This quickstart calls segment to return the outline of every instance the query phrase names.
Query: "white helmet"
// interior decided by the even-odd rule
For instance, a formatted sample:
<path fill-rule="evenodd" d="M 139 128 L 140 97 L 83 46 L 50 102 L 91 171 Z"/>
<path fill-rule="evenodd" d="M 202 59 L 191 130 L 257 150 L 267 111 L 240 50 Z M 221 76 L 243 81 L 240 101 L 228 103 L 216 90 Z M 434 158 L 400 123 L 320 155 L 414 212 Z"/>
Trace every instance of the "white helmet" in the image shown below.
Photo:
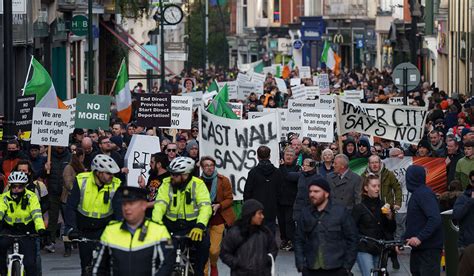
<path fill-rule="evenodd" d="M 22 184 L 26 185 L 28 182 L 28 177 L 26 173 L 19 171 L 14 171 L 9 175 L 8 179 L 8 183 L 11 184 Z"/>
<path fill-rule="evenodd" d="M 92 171 L 106 172 L 114 174 L 115 174 L 121 171 L 117 164 L 110 156 L 103 154 L 99 154 L 94 157 L 94 158 L 91 164 L 91 167 Z"/>
<path fill-rule="evenodd" d="M 192 172 L 194 170 L 195 166 L 195 161 L 192 159 L 188 157 L 178 157 L 171 161 L 171 162 L 168 168 L 169 173 L 180 174 L 188 174 Z"/>

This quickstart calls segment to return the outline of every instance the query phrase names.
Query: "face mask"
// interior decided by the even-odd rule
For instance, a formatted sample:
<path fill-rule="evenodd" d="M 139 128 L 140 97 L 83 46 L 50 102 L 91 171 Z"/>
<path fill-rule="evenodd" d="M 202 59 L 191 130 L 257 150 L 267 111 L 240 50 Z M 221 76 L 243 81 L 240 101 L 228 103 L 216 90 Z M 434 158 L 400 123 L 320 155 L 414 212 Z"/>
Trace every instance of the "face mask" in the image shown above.
<path fill-rule="evenodd" d="M 19 150 L 15 150 L 13 151 L 8 151 L 8 156 L 12 158 L 16 158 L 18 155 Z"/>

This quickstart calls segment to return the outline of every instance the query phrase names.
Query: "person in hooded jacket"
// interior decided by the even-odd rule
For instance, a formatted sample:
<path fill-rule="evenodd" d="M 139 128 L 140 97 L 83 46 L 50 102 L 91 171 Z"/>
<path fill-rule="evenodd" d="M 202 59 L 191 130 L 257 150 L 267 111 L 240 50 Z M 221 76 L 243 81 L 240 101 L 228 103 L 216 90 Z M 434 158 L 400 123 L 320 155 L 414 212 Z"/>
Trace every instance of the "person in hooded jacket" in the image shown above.
<path fill-rule="evenodd" d="M 231 276 L 268 276 L 272 275 L 272 268 L 275 264 L 274 261 L 277 255 L 278 251 L 277 245 L 271 230 L 263 224 L 264 218 L 264 205 L 255 199 L 250 199 L 245 201 L 242 207 L 241 219 L 237 220 L 232 228 L 230 228 L 223 240 L 220 257 L 223 262 L 231 268 Z"/>
<path fill-rule="evenodd" d="M 358 145 L 358 151 L 356 155 L 357 158 L 368 158 L 372 155 L 371 150 L 370 152 L 371 147 L 369 139 L 365 136 L 361 136 L 363 137 L 360 137 Z"/>
<path fill-rule="evenodd" d="M 322 178 L 318 173 L 317 167 L 315 161 L 309 158 L 308 158 L 303 161 L 302 171 L 295 173 L 293 172 L 288 174 L 287 178 L 291 181 L 297 180 L 297 185 L 298 189 L 293 207 L 293 219 L 296 223 L 299 220 L 302 209 L 310 204 L 308 193 L 308 186 L 313 180 Z"/>
<path fill-rule="evenodd" d="M 414 276 L 421 275 L 440 275 L 440 267 L 441 253 L 443 245 L 443 236 L 441 218 L 438 204 L 435 193 L 426 185 L 426 172 L 424 167 L 417 165 L 412 165 L 408 167 L 406 174 L 406 183 L 407 189 L 411 194 L 407 207 L 406 231 L 402 237 L 412 248 L 410 258 L 410 271 Z"/>
<path fill-rule="evenodd" d="M 459 228 L 458 249 L 461 256 L 466 247 L 474 243 L 474 178 L 474 170 L 472 170 L 469 176 L 470 180 L 470 184 L 465 190 L 463 194 L 458 197 L 454 205 L 453 210 L 453 219 L 456 219 L 459 223 Z"/>
<path fill-rule="evenodd" d="M 354 139 L 352 137 L 348 136 L 346 140 L 344 141 L 343 146 L 343 152 L 349 159 L 350 160 L 357 158 L 358 153 L 356 143 Z"/>
<path fill-rule="evenodd" d="M 249 171 L 246 181 L 243 196 L 244 202 L 250 199 L 255 199 L 262 203 L 265 208 L 266 212 L 264 223 L 272 232 L 275 236 L 276 230 L 276 220 L 278 209 L 278 203 L 281 193 L 281 182 L 283 178 L 282 173 L 271 163 L 270 158 L 271 149 L 266 146 L 260 146 L 257 150 L 257 157 L 259 161 L 258 165 Z"/>

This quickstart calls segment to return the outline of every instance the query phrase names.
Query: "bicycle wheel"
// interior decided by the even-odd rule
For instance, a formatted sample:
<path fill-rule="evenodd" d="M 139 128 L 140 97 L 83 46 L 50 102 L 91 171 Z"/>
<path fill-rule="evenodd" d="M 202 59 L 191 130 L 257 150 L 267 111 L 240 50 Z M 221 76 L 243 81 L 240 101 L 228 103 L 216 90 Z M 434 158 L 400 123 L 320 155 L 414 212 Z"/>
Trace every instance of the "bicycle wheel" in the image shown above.
<path fill-rule="evenodd" d="M 11 276 L 22 276 L 21 266 L 22 266 L 19 260 L 16 260 L 12 262 L 12 267 Z"/>

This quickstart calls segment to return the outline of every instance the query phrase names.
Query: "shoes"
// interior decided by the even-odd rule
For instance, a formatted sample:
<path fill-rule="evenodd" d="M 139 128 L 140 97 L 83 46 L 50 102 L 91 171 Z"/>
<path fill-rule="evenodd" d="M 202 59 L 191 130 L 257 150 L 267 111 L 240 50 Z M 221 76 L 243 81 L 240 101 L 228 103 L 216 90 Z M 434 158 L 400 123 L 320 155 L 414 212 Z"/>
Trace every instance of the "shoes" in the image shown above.
<path fill-rule="evenodd" d="M 397 269 L 396 270 L 400 269 L 400 264 L 398 260 L 397 256 L 395 256 L 391 258 L 392 264 L 393 269 Z"/>
<path fill-rule="evenodd" d="M 287 246 L 288 241 L 284 240 L 282 240 L 282 241 L 279 248 L 280 250 L 284 250 L 285 246 L 286 248 Z"/>
<path fill-rule="evenodd" d="M 65 257 L 70 257 L 71 255 L 72 250 L 72 246 L 69 242 L 69 244 L 65 243 L 65 251 L 63 255 Z"/>
<path fill-rule="evenodd" d="M 45 246 L 44 248 L 47 252 L 51 253 L 55 253 L 55 243 L 50 243 L 50 244 Z"/>
<path fill-rule="evenodd" d="M 288 241 L 285 246 L 285 247 L 282 248 L 282 250 L 287 251 L 292 251 L 294 250 L 293 245 L 291 241 Z"/>
<path fill-rule="evenodd" d="M 211 266 L 211 271 L 210 276 L 218 276 L 218 270 L 217 266 L 215 266 L 211 265 L 210 268 Z"/>

